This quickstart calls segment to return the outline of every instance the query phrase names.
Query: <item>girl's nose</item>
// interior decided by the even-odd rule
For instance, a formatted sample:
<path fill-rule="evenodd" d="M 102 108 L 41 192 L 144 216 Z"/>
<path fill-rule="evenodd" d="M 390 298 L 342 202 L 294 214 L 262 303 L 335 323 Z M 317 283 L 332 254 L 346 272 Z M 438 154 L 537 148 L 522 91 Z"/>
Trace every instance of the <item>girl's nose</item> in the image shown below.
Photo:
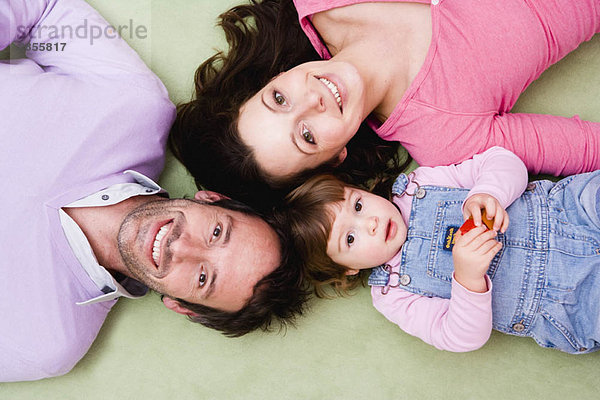
<path fill-rule="evenodd" d="M 378 225 L 378 217 L 374 216 L 373 217 L 369 217 L 368 222 L 368 232 L 370 235 L 374 235 L 376 233 Z"/>

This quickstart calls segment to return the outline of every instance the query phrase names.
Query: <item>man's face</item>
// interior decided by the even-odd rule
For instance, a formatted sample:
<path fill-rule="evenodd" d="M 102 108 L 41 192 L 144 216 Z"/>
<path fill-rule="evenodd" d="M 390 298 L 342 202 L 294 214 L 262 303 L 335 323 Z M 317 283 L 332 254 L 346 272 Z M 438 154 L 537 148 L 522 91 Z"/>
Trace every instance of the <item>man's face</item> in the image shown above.
<path fill-rule="evenodd" d="M 150 202 L 135 209 L 123 220 L 118 237 L 118 248 L 126 267 L 135 278 L 157 292 L 175 298 L 225 311 L 237 311 L 242 308 L 252 295 L 255 284 L 280 264 L 280 245 L 276 233 L 261 218 L 192 200 L 176 199 Z"/>

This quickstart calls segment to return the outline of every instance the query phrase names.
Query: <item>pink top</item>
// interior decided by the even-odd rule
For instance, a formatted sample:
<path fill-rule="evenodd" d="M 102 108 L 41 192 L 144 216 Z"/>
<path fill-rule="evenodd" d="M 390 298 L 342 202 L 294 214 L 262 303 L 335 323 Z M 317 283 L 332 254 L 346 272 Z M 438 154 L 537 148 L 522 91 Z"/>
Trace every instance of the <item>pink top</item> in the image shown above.
<path fill-rule="evenodd" d="M 577 116 L 569 119 L 556 116 L 509 113 L 522 91 L 546 69 L 600 29 L 600 8 L 595 0 L 584 0 L 562 3 L 560 8 L 545 0 L 503 0 L 432 0 L 430 5 L 433 29 L 430 47 L 423 66 L 389 117 L 383 124 L 371 121 L 378 135 L 386 140 L 400 141 L 419 164 L 424 166 L 447 165 L 465 160 L 495 145 L 506 147 L 523 159 L 530 172 L 566 175 L 600 169 L 600 124 L 580 120 Z M 330 55 L 310 21 L 311 15 L 334 8 L 360 3 L 366 0 L 294 0 L 302 28 L 322 58 L 329 59 Z M 415 1 L 428 4 L 428 0 Z"/>
<path fill-rule="evenodd" d="M 373 304 L 387 319 L 396 324 L 406 332 L 417 337 L 439 349 L 459 352 L 475 350 L 483 345 L 488 340 L 492 327 L 491 281 L 486 277 L 488 284 L 488 291 L 484 293 L 470 292 L 453 279 L 450 299 L 430 297 L 413 294 L 400 288 L 391 288 L 387 294 L 383 295 L 379 286 L 372 287 Z M 494 147 L 460 164 L 446 167 L 418 167 L 406 190 L 411 194 L 417 186 L 412 182 L 416 181 L 421 185 L 433 185 L 451 187 L 470 188 L 468 196 L 478 193 L 486 193 L 492 195 L 506 208 L 523 193 L 527 185 L 528 177 L 526 169 L 522 161 L 512 153 L 500 147 Z M 395 196 L 393 200 L 398 206 L 407 225 L 413 197 L 407 196 Z M 392 271 L 398 272 L 400 252 L 388 262 L 392 267 Z"/>

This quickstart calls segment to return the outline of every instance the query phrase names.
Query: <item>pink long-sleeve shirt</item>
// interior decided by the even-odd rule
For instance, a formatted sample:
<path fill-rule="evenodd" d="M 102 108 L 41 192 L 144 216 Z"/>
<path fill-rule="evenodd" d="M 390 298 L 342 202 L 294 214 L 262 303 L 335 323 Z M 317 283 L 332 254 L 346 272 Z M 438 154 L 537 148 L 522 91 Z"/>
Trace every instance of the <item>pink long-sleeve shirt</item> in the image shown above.
<path fill-rule="evenodd" d="M 418 337 L 439 349 L 459 352 L 474 350 L 482 346 L 488 340 L 492 327 L 492 285 L 487 275 L 488 291 L 484 293 L 470 292 L 453 279 L 450 300 L 413 294 L 400 288 L 390 288 L 388 293 L 384 295 L 380 286 L 372 287 L 373 304 L 387 319 L 396 324 L 407 333 Z M 444 167 L 422 167 L 415 170 L 407 189 L 408 194 L 414 192 L 417 184 L 464 188 L 470 189 L 468 197 L 478 193 L 484 193 L 494 196 L 505 209 L 525 190 L 528 180 L 527 171 L 522 161 L 512 153 L 500 147 L 494 147 L 460 164 Z M 405 223 L 408 225 L 413 196 L 394 196 L 393 202 L 398 205 Z M 392 271 L 398 272 L 400 252 L 387 263 L 392 267 Z"/>
<path fill-rule="evenodd" d="M 424 64 L 394 110 L 384 122 L 370 121 L 379 136 L 386 140 L 401 142 L 420 166 L 447 165 L 465 160 L 495 145 L 510 149 L 523 160 L 530 172 L 566 175 L 600 169 L 600 123 L 582 121 L 577 116 L 570 118 L 546 115 L 510 113 L 511 109 L 524 89 L 546 69 L 600 30 L 600 3 L 596 0 L 561 1 L 551 0 L 403 0 L 409 2 L 431 4 L 432 32 L 431 42 Z M 331 56 L 311 22 L 311 16 L 319 12 L 363 2 L 366 0 L 294 0 L 302 28 L 322 58 L 327 59 Z M 382 55 L 382 62 L 397 55 Z M 377 68 L 377 61 L 373 60 L 373 68 Z"/>

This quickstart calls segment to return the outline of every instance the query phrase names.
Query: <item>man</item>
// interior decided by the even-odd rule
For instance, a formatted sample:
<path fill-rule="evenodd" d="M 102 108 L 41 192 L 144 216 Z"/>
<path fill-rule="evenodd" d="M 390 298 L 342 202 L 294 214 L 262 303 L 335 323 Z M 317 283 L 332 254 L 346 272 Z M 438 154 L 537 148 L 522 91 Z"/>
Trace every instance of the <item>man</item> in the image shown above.
<path fill-rule="evenodd" d="M 3 186 L 0 213 L 0 381 L 33 380 L 67 373 L 85 354 L 118 296 L 140 297 L 149 287 L 163 294 L 165 306 L 230 335 L 240 335 L 258 327 L 268 327 L 273 316 L 287 318 L 300 311 L 304 293 L 299 285 L 299 273 L 290 266 L 278 233 L 243 206 L 210 192 L 199 192 L 194 200 L 168 200 L 163 190 L 154 182 L 163 166 L 165 141 L 175 110 L 163 85 L 98 13 L 81 0 L 0 0 L 0 50 L 13 42 L 28 47 L 27 58 L 0 64 L 0 172 Z"/>

